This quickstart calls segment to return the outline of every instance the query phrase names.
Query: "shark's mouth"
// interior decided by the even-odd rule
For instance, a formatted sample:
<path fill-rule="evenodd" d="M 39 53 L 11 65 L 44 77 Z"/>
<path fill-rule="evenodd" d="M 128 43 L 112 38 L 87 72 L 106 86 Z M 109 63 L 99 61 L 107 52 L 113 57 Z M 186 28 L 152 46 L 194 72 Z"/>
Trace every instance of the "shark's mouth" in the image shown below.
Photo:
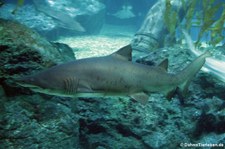
<path fill-rule="evenodd" d="M 22 82 L 17 82 L 17 84 L 23 87 L 28 88 L 33 91 L 35 92 L 46 93 L 47 91 L 48 90 L 49 93 L 49 89 L 47 89 L 42 88 L 42 87 L 31 84 L 21 83 Z"/>
<path fill-rule="evenodd" d="M 18 83 L 19 85 L 30 89 L 31 90 L 35 92 L 42 93 L 50 95 L 52 95 L 64 97 L 73 97 L 73 95 L 66 94 L 66 93 L 62 91 L 58 91 L 56 90 L 43 88 L 39 86 L 31 85 L 33 84 Z"/>
<path fill-rule="evenodd" d="M 27 83 L 28 80 L 26 79 L 17 78 L 16 80 L 15 78 L 15 82 L 19 85 L 23 87 L 28 88 L 33 91 L 36 92 L 48 94 L 53 95 L 54 92 L 57 92 L 51 89 L 47 89 L 37 85 L 35 85 L 31 83 Z"/>

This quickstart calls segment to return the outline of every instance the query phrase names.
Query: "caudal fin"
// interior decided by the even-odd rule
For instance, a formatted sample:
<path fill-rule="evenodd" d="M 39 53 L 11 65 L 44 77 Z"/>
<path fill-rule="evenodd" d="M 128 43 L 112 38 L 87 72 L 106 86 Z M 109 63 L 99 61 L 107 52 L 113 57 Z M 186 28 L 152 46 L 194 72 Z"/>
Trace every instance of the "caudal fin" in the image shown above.
<path fill-rule="evenodd" d="M 204 65 L 205 61 L 206 58 L 211 56 L 211 53 L 208 51 L 206 51 L 206 52 L 198 57 L 184 69 L 184 70 L 179 73 L 178 72 L 177 78 L 179 83 L 178 87 L 178 91 L 179 95 L 184 96 L 186 96 L 188 89 L 189 86 L 191 81 L 193 78 L 198 72 L 202 67 Z"/>

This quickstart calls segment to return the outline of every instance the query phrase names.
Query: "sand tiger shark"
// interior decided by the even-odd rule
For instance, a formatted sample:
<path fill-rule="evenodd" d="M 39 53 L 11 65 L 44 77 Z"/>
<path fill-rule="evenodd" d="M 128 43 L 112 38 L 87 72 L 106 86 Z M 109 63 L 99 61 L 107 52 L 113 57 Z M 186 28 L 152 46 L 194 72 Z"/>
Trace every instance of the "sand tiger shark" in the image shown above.
<path fill-rule="evenodd" d="M 148 100 L 150 94 L 156 92 L 160 92 L 164 94 L 168 97 L 177 90 L 182 95 L 186 93 L 189 84 L 192 79 L 205 63 L 205 59 L 211 55 L 208 51 L 198 57 L 183 70 L 175 74 L 167 73 L 168 60 L 165 60 L 157 66 L 152 66 L 136 63 L 131 61 L 131 46 L 127 45 L 116 52 L 108 56 L 87 58 L 74 61 L 58 65 L 30 76 L 26 76 L 16 80 L 21 86 L 28 87 L 34 91 L 52 95 L 55 95 L 67 97 L 94 97 L 117 96 L 125 96 L 130 97 L 145 104 Z"/>
<path fill-rule="evenodd" d="M 132 12 L 132 8 L 133 9 L 131 5 L 123 5 L 121 10 L 117 11 L 115 14 L 111 14 L 114 16 L 120 19 L 128 19 L 136 17 L 134 16 L 136 15 Z"/>

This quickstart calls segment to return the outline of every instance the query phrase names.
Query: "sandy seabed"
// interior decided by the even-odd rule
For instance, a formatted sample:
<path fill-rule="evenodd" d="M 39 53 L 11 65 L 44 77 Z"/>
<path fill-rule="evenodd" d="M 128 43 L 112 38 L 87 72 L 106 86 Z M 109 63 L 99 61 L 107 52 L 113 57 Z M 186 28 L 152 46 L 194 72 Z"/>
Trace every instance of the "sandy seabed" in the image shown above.
<path fill-rule="evenodd" d="M 135 32 L 133 28 L 128 26 L 125 30 L 123 27 L 119 26 L 118 27 L 112 26 L 107 26 L 105 27 L 104 27 L 99 35 L 89 35 L 83 36 L 67 37 L 63 37 L 56 41 L 59 42 L 64 43 L 70 46 L 74 50 L 75 56 L 78 59 L 85 58 L 89 57 L 102 56 L 108 55 L 116 51 L 122 47 L 125 46 L 130 43 L 132 39 Z"/>

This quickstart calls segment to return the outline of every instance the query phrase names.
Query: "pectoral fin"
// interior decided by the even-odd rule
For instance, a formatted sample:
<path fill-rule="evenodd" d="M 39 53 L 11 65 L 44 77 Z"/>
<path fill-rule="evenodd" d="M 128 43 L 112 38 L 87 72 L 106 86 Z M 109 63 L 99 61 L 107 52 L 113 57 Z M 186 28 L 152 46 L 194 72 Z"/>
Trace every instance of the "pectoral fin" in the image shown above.
<path fill-rule="evenodd" d="M 165 92 L 164 93 L 164 94 L 168 100 L 172 100 L 171 99 L 174 95 L 176 92 L 176 88 L 173 89 L 169 91 Z"/>
<path fill-rule="evenodd" d="M 79 80 L 78 88 L 78 92 L 90 93 L 93 92 L 93 91 L 90 85 L 87 81 L 81 80 Z"/>
<path fill-rule="evenodd" d="M 134 99 L 144 105 L 147 104 L 149 96 L 146 94 L 142 92 L 140 93 L 131 94 L 130 96 L 133 100 Z"/>
<path fill-rule="evenodd" d="M 162 61 L 158 66 L 160 67 L 167 72 L 168 68 L 168 59 L 166 59 Z"/>

